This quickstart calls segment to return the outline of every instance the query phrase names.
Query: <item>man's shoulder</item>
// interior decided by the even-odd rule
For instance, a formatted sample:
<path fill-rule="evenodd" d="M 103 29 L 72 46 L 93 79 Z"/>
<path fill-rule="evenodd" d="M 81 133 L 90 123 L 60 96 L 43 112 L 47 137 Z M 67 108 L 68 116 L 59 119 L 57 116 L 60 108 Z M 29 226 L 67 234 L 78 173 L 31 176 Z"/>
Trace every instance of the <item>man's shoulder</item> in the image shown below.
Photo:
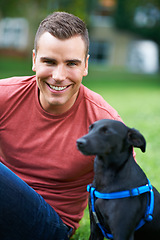
<path fill-rule="evenodd" d="M 27 77 L 27 76 L 25 77 L 14 77 L 3 79 L 0 80 L 0 93 L 1 91 L 0 98 L 0 102 L 3 102 L 3 104 L 6 100 L 11 98 L 12 95 L 12 98 L 16 99 L 22 95 L 24 93 L 26 93 L 26 89 L 33 89 L 33 88 L 36 84 L 36 78 L 35 76 L 31 76 Z M 29 90 L 28 92 L 30 92 Z"/>
<path fill-rule="evenodd" d="M 92 105 L 99 108 L 104 108 L 102 107 L 106 108 L 109 105 L 103 97 L 99 94 L 91 90 L 84 86 L 84 97 L 86 100 L 87 101 Z"/>
<path fill-rule="evenodd" d="M 94 112 L 98 119 L 105 118 L 117 119 L 118 121 L 120 118 L 120 117 L 116 110 L 99 94 L 91 90 L 84 86 L 84 97 L 86 102 L 87 108 L 91 111 L 89 112 Z"/>
<path fill-rule="evenodd" d="M 2 87 L 9 86 L 20 85 L 25 84 L 29 84 L 30 82 L 34 82 L 36 81 L 36 77 L 34 76 L 24 76 L 20 77 L 13 77 L 2 79 L 0 81 L 0 86 L 4 86 Z"/>
<path fill-rule="evenodd" d="M 0 116 L 4 116 L 5 115 L 13 110 L 13 106 L 17 106 L 22 103 L 25 98 L 26 103 L 27 102 L 29 98 L 25 96 L 33 96 L 34 88 L 36 80 L 35 76 L 31 76 L 29 77 L 16 77 L 8 78 L 0 80 L 0 93 L 1 91 L 0 98 Z"/>

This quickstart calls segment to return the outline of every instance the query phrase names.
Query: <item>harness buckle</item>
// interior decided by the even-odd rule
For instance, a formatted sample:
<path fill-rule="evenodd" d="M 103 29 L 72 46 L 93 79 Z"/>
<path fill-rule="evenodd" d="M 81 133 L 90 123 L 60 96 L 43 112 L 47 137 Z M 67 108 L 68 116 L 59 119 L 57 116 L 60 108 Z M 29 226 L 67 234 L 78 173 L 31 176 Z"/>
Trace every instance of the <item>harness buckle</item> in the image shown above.
<path fill-rule="evenodd" d="M 148 185 L 149 187 L 150 192 L 153 191 L 153 188 L 151 184 Z"/>
<path fill-rule="evenodd" d="M 88 185 L 87 186 L 87 190 L 90 194 L 91 193 L 91 189 L 92 185 L 90 184 Z"/>
<path fill-rule="evenodd" d="M 129 189 L 130 197 L 132 197 L 137 196 L 141 194 L 139 188 L 135 188 L 130 190 Z"/>
<path fill-rule="evenodd" d="M 92 212 L 93 214 L 94 219 L 97 225 L 99 222 L 96 212 Z"/>
<path fill-rule="evenodd" d="M 135 195 L 135 191 L 134 193 L 135 189 L 130 189 L 129 191 L 128 189 L 130 197 L 134 197 Z M 138 190 L 137 188 L 136 190 Z"/>
<path fill-rule="evenodd" d="M 148 222 L 152 221 L 153 220 L 153 216 L 150 214 L 149 214 L 145 216 L 145 221 Z"/>
<path fill-rule="evenodd" d="M 130 197 L 133 197 L 134 196 L 133 191 L 131 188 L 129 191 Z"/>

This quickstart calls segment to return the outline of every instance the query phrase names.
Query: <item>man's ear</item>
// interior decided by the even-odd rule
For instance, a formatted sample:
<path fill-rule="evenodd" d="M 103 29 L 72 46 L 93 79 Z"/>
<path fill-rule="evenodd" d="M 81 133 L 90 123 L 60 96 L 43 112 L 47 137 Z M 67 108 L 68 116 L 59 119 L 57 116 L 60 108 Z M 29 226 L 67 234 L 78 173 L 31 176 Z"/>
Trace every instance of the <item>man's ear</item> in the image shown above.
<path fill-rule="evenodd" d="M 36 54 L 34 49 L 33 48 L 32 55 L 32 69 L 35 73 L 36 71 Z"/>
<path fill-rule="evenodd" d="M 83 76 L 87 76 L 88 74 L 88 63 L 90 55 L 88 53 L 88 55 L 85 61 L 85 67 L 84 71 Z"/>
<path fill-rule="evenodd" d="M 145 152 L 146 147 L 146 143 L 145 139 L 141 133 L 137 130 L 133 128 L 129 128 L 127 138 L 128 143 L 133 146 L 141 149 L 142 152 Z"/>

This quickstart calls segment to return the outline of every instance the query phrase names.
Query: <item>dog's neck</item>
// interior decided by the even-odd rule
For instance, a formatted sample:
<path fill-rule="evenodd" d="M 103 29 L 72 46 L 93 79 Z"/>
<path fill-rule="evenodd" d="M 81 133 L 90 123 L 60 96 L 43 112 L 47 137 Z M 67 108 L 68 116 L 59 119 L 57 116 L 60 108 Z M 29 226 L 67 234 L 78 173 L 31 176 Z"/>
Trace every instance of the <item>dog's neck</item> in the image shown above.
<path fill-rule="evenodd" d="M 126 190 L 131 188 L 140 186 L 141 184 L 145 184 L 147 180 L 146 176 L 145 175 L 139 166 L 138 166 L 133 157 L 133 152 L 131 151 L 127 154 L 123 154 L 116 156 L 111 154 L 107 156 L 103 157 L 104 156 L 96 156 L 95 160 L 94 169 L 95 172 L 93 184 L 97 191 L 104 192 L 112 192 Z M 123 186 L 123 189 L 120 187 Z M 141 172 L 141 174 L 138 173 Z"/>

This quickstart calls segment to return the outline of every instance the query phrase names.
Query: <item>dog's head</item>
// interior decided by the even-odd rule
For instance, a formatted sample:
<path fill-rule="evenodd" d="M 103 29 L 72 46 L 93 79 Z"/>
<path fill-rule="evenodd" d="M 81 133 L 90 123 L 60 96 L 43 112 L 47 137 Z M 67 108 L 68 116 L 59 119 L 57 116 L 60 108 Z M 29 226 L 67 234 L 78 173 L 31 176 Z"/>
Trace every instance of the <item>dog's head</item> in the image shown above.
<path fill-rule="evenodd" d="M 89 133 L 82 137 L 77 140 L 77 146 L 78 148 L 83 154 L 88 155 L 106 155 L 114 153 L 114 154 L 118 154 L 129 150 L 131 151 L 132 147 L 136 147 L 141 149 L 143 153 L 144 151 L 145 153 L 146 142 L 142 134 L 137 130 L 133 128 L 130 128 L 126 126 L 121 122 L 119 121 L 106 119 L 102 119 L 102 120 L 97 121 L 90 126 L 89 129 Z"/>

